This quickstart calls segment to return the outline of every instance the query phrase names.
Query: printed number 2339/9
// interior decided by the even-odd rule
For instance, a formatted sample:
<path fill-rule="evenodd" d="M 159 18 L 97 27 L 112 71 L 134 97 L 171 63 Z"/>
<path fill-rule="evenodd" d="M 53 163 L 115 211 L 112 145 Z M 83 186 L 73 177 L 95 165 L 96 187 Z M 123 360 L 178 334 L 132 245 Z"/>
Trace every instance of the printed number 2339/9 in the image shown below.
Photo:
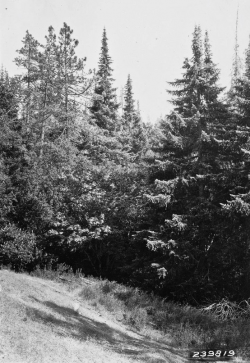
<path fill-rule="evenodd" d="M 225 351 L 219 350 L 208 350 L 210 351 L 205 351 L 193 352 L 192 357 L 193 358 L 198 358 L 213 357 L 217 357 L 215 358 L 222 357 L 233 357 L 235 354 L 234 350 Z"/>

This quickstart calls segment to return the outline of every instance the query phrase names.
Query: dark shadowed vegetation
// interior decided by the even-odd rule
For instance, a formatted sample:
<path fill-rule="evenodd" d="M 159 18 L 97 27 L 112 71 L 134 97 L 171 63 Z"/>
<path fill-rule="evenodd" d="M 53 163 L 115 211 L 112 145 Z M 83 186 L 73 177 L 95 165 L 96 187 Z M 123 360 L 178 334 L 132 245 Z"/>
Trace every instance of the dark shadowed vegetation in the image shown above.
<path fill-rule="evenodd" d="M 173 108 L 170 113 L 153 125 L 143 122 L 134 98 L 132 80 L 129 74 L 125 87 L 123 107 L 118 103 L 112 77 L 112 59 L 109 53 L 107 33 L 103 32 L 97 73 L 86 69 L 86 58 L 77 56 L 78 41 L 74 38 L 72 30 L 65 22 L 58 35 L 51 26 L 41 45 L 27 30 L 15 61 L 21 72 L 12 78 L 3 68 L 0 75 L 0 265 L 9 266 L 17 272 L 24 271 L 60 275 L 69 271 L 103 279 L 94 288 L 87 286 L 82 290 L 83 297 L 118 314 L 122 320 L 138 329 L 142 329 L 150 322 L 162 331 L 172 333 L 177 345 L 190 346 L 212 345 L 216 342 L 245 347 L 249 332 L 242 316 L 233 307 L 245 301 L 245 309 L 249 308 L 250 290 L 250 58 L 250 45 L 246 51 L 244 72 L 240 75 L 235 62 L 231 87 L 229 92 L 219 85 L 219 69 L 214 63 L 208 33 L 203 34 L 199 26 L 195 27 L 192 39 L 192 56 L 184 60 L 181 76 L 169 84 Z M 204 306 L 224 309 L 226 305 L 236 319 L 219 321 L 213 314 L 204 315 L 200 309 Z"/>

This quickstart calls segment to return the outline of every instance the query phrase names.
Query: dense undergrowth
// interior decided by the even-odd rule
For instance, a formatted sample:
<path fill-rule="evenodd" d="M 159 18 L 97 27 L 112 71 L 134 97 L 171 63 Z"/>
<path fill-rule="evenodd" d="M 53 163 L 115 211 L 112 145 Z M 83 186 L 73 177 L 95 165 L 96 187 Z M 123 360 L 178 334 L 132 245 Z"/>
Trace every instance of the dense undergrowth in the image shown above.
<path fill-rule="evenodd" d="M 185 350 L 192 349 L 216 349 L 220 348 L 236 350 L 238 355 L 243 358 L 250 359 L 250 308 L 246 300 L 244 306 L 231 302 L 227 299 L 197 308 L 172 302 L 155 295 L 146 293 L 137 288 L 123 285 L 114 281 L 102 280 L 91 277 L 85 278 L 79 271 L 75 274 L 71 271 L 64 273 L 65 265 L 60 265 L 57 271 L 37 269 L 31 273 L 34 276 L 59 281 L 68 285 L 69 290 L 78 290 L 79 301 L 86 301 L 99 312 L 104 312 L 109 314 L 116 320 L 126 325 L 130 328 L 140 332 L 151 338 L 162 340 L 167 338 L 172 346 Z"/>

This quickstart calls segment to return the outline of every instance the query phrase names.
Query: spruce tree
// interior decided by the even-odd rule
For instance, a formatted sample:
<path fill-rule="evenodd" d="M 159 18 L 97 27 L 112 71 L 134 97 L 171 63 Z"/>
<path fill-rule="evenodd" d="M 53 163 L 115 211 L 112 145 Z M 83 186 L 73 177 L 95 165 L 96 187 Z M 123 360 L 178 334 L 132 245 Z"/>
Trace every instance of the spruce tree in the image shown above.
<path fill-rule="evenodd" d="M 158 254 L 159 258 L 160 268 L 168 274 L 165 284 L 165 291 L 182 299 L 189 299 L 191 294 L 194 302 L 203 299 L 204 293 L 211 298 L 216 290 L 219 294 L 219 283 L 216 276 L 220 273 L 223 279 L 227 276 L 226 269 L 228 265 L 228 259 L 232 257 L 234 248 L 232 244 L 225 246 L 225 236 L 230 234 L 223 221 L 223 212 L 220 205 L 230 194 L 230 184 L 235 177 L 227 168 L 232 156 L 237 154 L 236 149 L 230 152 L 228 136 L 223 128 L 227 126 L 230 120 L 227 112 L 227 108 L 219 99 L 222 88 L 218 86 L 219 72 L 213 62 L 210 45 L 207 32 L 203 45 L 201 41 L 201 31 L 199 27 L 195 27 L 192 43 L 192 57 L 184 62 L 184 73 L 182 78 L 170 84 L 176 88 L 171 93 L 173 97 L 174 111 L 161 122 L 157 163 L 154 167 L 155 183 L 155 191 L 148 194 L 148 200 L 152 202 L 152 207 L 156 210 L 151 213 L 156 216 L 149 229 L 148 246 Z M 234 269 L 230 283 L 225 283 L 226 288 L 230 290 L 232 281 L 236 278 L 235 271 L 236 261 L 232 265 Z M 226 252 L 224 256 L 216 255 L 220 249 Z"/>
<path fill-rule="evenodd" d="M 249 191 L 250 167 L 250 86 L 250 41 L 249 43 L 245 58 L 245 70 L 242 76 L 237 78 L 234 83 L 230 94 L 233 98 L 232 119 L 235 131 L 231 134 L 230 145 L 230 149 L 234 150 L 234 158 L 231 158 L 231 165 L 232 173 L 238 176 L 237 181 L 237 185 L 231 190 L 230 197 L 226 203 L 222 205 L 231 224 L 233 230 L 232 235 L 237 237 L 241 244 L 244 254 L 241 263 L 241 279 L 239 283 L 242 290 L 241 298 L 248 299 L 250 296 L 250 237 L 250 195 Z"/>
<path fill-rule="evenodd" d="M 171 102 L 174 106 L 174 111 L 184 118 L 193 117 L 198 111 L 201 116 L 209 115 L 212 119 L 218 111 L 219 102 L 218 97 L 224 88 L 218 86 L 219 72 L 212 60 L 212 56 L 208 33 L 205 33 L 204 48 L 202 44 L 200 27 L 196 26 L 193 34 L 192 47 L 192 52 L 193 54 L 191 59 L 185 59 L 183 67 L 185 71 L 182 78 L 168 83 L 176 89 L 168 91 L 174 98 Z M 224 108 L 220 102 L 220 107 Z"/>
<path fill-rule="evenodd" d="M 238 9 L 237 12 L 236 23 L 235 38 L 235 42 L 234 51 L 232 68 L 231 75 L 231 89 L 233 89 L 236 84 L 241 77 L 242 68 L 242 64 L 241 59 L 239 53 L 238 34 Z"/>
<path fill-rule="evenodd" d="M 245 64 L 245 69 L 244 73 L 242 77 L 238 79 L 234 86 L 234 101 L 235 107 L 234 111 L 237 115 L 237 122 L 238 128 L 241 124 L 241 126 L 246 127 L 246 126 L 250 127 L 250 40 L 248 47 L 246 51 Z"/>
<path fill-rule="evenodd" d="M 174 111 L 183 116 L 184 117 L 190 117 L 194 115 L 197 111 L 200 111 L 202 99 L 201 98 L 201 85 L 203 80 L 202 77 L 202 60 L 203 52 L 201 40 L 201 30 L 199 26 L 195 26 L 195 29 L 193 34 L 192 47 L 193 56 L 191 59 L 185 58 L 183 66 L 184 74 L 182 79 L 177 79 L 173 82 L 169 82 L 170 85 L 176 89 L 168 91 L 174 98 L 171 102 L 174 106 Z"/>
<path fill-rule="evenodd" d="M 142 151 L 145 147 L 147 138 L 146 139 L 146 134 L 141 118 L 139 107 L 135 110 L 135 103 L 133 95 L 132 85 L 132 81 L 130 75 L 128 75 L 127 83 L 124 88 L 124 97 L 123 118 L 122 116 L 123 121 L 123 125 L 124 133 L 127 134 L 127 139 L 125 138 L 126 143 L 130 145 L 130 151 L 135 154 L 137 154 Z"/>
<path fill-rule="evenodd" d="M 132 87 L 132 82 L 129 74 L 128 77 L 125 87 L 124 106 L 123 111 L 124 127 L 129 130 L 133 129 L 132 128 L 132 125 L 134 121 L 135 113 L 134 103 Z"/>
<path fill-rule="evenodd" d="M 142 120 L 140 112 L 141 111 L 139 109 L 135 111 L 132 127 L 132 152 L 141 156 L 147 151 L 148 145 L 148 139 L 146 129 L 146 127 Z"/>
<path fill-rule="evenodd" d="M 110 55 L 109 57 L 108 41 L 106 33 L 106 29 L 104 28 L 102 39 L 102 43 L 100 56 L 99 61 L 95 87 L 92 106 L 90 107 L 90 111 L 93 119 L 97 126 L 110 132 L 111 132 L 117 129 L 117 111 L 119 107 L 116 98 L 116 88 L 113 87 L 113 82 L 112 73 L 113 69 L 111 67 L 112 61 Z"/>
<path fill-rule="evenodd" d="M 239 105 L 237 101 L 240 96 L 240 89 L 242 74 L 242 63 L 241 58 L 239 54 L 238 33 L 238 9 L 237 12 L 236 23 L 235 38 L 235 42 L 234 49 L 232 66 L 231 73 L 231 85 L 229 90 L 227 94 L 228 103 L 230 106 L 230 111 L 237 117 L 236 115 L 240 114 L 240 110 Z"/>

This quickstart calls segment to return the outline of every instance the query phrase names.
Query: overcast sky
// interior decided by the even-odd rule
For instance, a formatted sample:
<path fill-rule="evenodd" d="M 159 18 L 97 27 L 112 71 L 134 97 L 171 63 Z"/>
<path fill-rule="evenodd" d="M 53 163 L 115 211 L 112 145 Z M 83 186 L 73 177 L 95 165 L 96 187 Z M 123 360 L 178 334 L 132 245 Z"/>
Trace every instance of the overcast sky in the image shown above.
<path fill-rule="evenodd" d="M 65 21 L 74 31 L 73 36 L 80 41 L 76 52 L 79 57 L 87 57 L 87 69 L 97 68 L 101 45 L 102 29 L 106 27 L 110 55 L 113 61 L 115 84 L 119 91 L 126 82 L 129 73 L 133 82 L 134 98 L 139 101 L 141 112 L 144 120 L 153 122 L 159 117 L 166 114 L 172 108 L 167 101 L 169 97 L 166 92 L 168 81 L 172 81 L 181 76 L 184 58 L 191 56 L 191 42 L 193 30 L 196 24 L 201 26 L 203 33 L 208 29 L 213 55 L 213 59 L 221 71 L 220 85 L 227 87 L 230 83 L 230 76 L 235 40 L 236 17 L 238 4 L 239 8 L 238 40 L 240 53 L 244 59 L 244 52 L 249 42 L 250 28 L 250 0 L 0 0 L 0 61 L 12 76 L 17 72 L 13 61 L 16 56 L 16 50 L 21 48 L 21 42 L 27 29 L 39 42 L 44 43 L 44 38 L 50 25 L 54 27 L 57 34 Z"/>

